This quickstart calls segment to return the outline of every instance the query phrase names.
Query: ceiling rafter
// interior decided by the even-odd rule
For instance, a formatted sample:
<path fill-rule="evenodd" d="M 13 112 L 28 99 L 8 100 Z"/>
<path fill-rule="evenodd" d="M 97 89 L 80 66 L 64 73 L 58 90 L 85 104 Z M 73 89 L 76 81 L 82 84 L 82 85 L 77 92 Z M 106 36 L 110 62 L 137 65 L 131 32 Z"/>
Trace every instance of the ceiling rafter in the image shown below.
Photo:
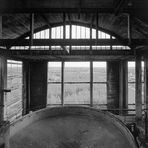
<path fill-rule="evenodd" d="M 33 46 L 111 46 L 109 45 L 116 46 L 128 46 L 129 39 L 125 39 L 121 42 L 120 40 L 116 39 L 84 39 L 33 39 L 32 42 L 34 43 Z M 23 39 L 19 40 L 15 39 L 0 39 L 0 46 L 5 46 L 3 47 L 10 46 L 29 46 L 30 44 L 30 40 L 28 39 Z M 143 46 L 148 45 L 148 40 L 146 39 L 132 39 L 132 47 Z"/>

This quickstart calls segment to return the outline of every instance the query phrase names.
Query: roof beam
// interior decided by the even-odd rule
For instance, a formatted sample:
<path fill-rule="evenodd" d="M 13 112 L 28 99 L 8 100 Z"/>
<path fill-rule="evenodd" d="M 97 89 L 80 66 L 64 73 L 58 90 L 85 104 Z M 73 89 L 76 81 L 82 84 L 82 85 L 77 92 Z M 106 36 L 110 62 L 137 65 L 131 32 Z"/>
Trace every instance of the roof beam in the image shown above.
<path fill-rule="evenodd" d="M 69 45 L 74 46 L 89 46 L 93 45 L 96 46 L 94 45 L 106 46 L 104 45 L 109 46 L 111 44 L 116 46 L 121 45 L 128 45 L 128 39 L 123 41 L 125 42 L 123 43 L 122 44 L 119 40 L 115 39 L 114 40 L 106 39 L 98 39 L 97 41 L 97 45 L 96 43 L 96 39 L 34 39 L 32 40 L 33 42 L 33 46 L 71 46 Z M 14 39 L 0 39 L 0 46 L 29 46 L 30 44 L 30 40 L 28 39 L 20 39 L 22 40 Z"/>
<path fill-rule="evenodd" d="M 52 27 L 51 24 L 45 15 L 41 13 L 40 15 L 45 22 L 48 26 L 50 29 Z"/>
<path fill-rule="evenodd" d="M 94 45 L 103 46 L 111 46 L 109 45 L 116 46 L 128 46 L 129 39 L 123 39 L 122 42 L 116 39 L 111 39 L 113 40 L 107 39 L 33 39 L 33 46 L 96 46 Z M 28 39 L 20 39 L 22 40 L 16 39 L 0 39 L 0 46 L 29 46 L 30 44 L 30 40 Z M 132 44 L 132 47 L 134 47 L 148 45 L 148 40 L 146 39 L 133 39 L 131 40 Z"/>
<path fill-rule="evenodd" d="M 72 50 L 70 51 L 72 52 L 68 53 L 63 50 L 25 50 L 8 50 L 0 48 L 0 56 L 4 56 L 10 59 L 23 60 L 35 60 L 60 61 L 98 61 L 116 60 L 120 60 L 124 59 L 129 60 L 134 60 L 135 55 L 134 54 L 135 52 L 131 50 L 92 50 L 92 53 L 90 54 L 89 50 Z"/>
<path fill-rule="evenodd" d="M 51 24 L 47 18 L 44 14 L 40 14 L 40 15 L 45 22 L 48 26 L 50 29 L 52 27 Z M 69 52 L 65 46 L 61 46 L 62 49 L 68 52 Z M 64 23 L 63 30 L 63 37 L 64 35 L 64 28 L 65 24 Z M 50 32 L 51 34 L 51 29 Z M 50 47 L 49 46 L 49 48 L 50 48 Z"/>
<path fill-rule="evenodd" d="M 125 7 L 127 7 L 127 6 L 129 2 L 129 0 L 114 0 L 114 4 L 115 10 L 114 11 L 116 15 L 117 15 L 122 12 Z"/>
<path fill-rule="evenodd" d="M 30 39 L 29 37 L 30 41 L 30 45 L 29 49 L 32 48 L 30 47 L 34 45 L 33 44 L 34 30 L 34 15 L 33 12 L 30 16 Z"/>
<path fill-rule="evenodd" d="M 2 50 L 2 52 L 6 52 L 7 54 L 7 52 L 12 55 L 20 55 L 18 54 L 22 55 L 20 54 L 25 55 L 60 55 L 58 56 L 63 55 L 68 55 L 70 54 L 62 50 L 50 50 L 52 51 L 46 50 L 29 50 L 31 51 L 25 50 L 10 50 L 0 49 L 0 54 Z M 92 55 L 115 55 L 113 56 L 120 55 L 134 55 L 134 52 L 129 50 L 92 50 Z M 70 55 L 90 55 L 90 54 L 89 50 L 72 50 Z"/>
<path fill-rule="evenodd" d="M 43 9 L 39 8 L 41 9 L 37 8 L 27 9 L 28 8 L 24 9 L 26 8 L 19 9 L 15 8 L 16 9 L 9 8 L 11 9 L 0 9 L 0 13 L 2 14 L 17 13 L 61 13 L 65 12 L 66 13 L 78 13 L 78 8 L 45 8 Z M 81 8 L 81 13 L 95 13 L 97 11 L 100 13 L 107 13 L 112 14 L 110 13 L 114 14 L 115 12 L 114 8 L 101 8 L 95 7 L 97 8 Z M 126 8 L 121 11 L 124 13 L 130 13 L 132 11 L 134 14 L 139 11 L 143 11 L 142 10 L 141 8 L 137 9 L 132 8 L 128 9 L 130 8 Z"/>

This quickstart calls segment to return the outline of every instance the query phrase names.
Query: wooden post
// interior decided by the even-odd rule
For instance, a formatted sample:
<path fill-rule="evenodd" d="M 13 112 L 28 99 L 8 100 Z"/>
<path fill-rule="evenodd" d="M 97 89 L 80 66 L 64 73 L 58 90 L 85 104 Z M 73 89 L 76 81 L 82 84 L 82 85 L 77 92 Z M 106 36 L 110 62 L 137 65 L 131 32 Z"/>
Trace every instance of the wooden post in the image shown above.
<path fill-rule="evenodd" d="M 4 93 L 4 89 L 8 88 L 7 87 L 7 62 L 6 58 L 2 57 L 0 57 L 0 122 L 5 120 L 6 114 L 6 107 L 8 106 L 5 106 L 6 102 L 5 98 L 6 100 L 6 94 Z"/>
<path fill-rule="evenodd" d="M 34 61 L 30 62 L 30 110 L 33 111 L 43 108 L 45 108 L 47 104 L 47 61 Z"/>
<path fill-rule="evenodd" d="M 141 57 L 137 55 L 136 58 L 136 73 L 135 71 L 136 77 L 136 87 L 135 91 L 136 91 L 135 103 L 136 107 L 135 105 L 136 109 L 136 120 L 138 125 L 142 119 L 142 85 L 141 81 L 142 83 L 141 71 L 142 73 L 141 68 Z"/>
<path fill-rule="evenodd" d="M 2 57 L 0 57 L 0 122 L 4 121 L 6 107 L 5 109 L 5 99 L 6 95 L 5 95 L 3 90 L 6 88 L 7 88 L 7 62 L 6 58 Z M 2 16 L 0 16 L 0 39 L 2 39 Z"/>
<path fill-rule="evenodd" d="M 66 16 L 64 12 L 63 15 L 63 39 L 67 38 L 66 37 L 66 21 L 65 23 L 66 19 Z"/>
<path fill-rule="evenodd" d="M 52 31 L 52 28 L 49 28 L 49 39 L 51 39 L 52 32 L 51 34 Z M 49 50 L 51 51 L 51 46 L 49 46 Z"/>
<path fill-rule="evenodd" d="M 120 64 L 120 90 L 119 103 L 119 107 L 121 110 L 120 114 L 121 113 L 122 114 L 127 113 L 123 111 L 123 109 L 127 109 L 128 107 L 128 72 L 127 61 L 121 61 Z"/>
<path fill-rule="evenodd" d="M 90 60 L 90 106 L 93 106 L 93 62 L 94 61 Z M 90 27 L 90 39 L 92 39 L 92 24 Z M 92 55 L 92 46 L 90 46 L 90 55 Z"/>
<path fill-rule="evenodd" d="M 69 38 L 72 39 L 72 28 L 71 19 L 70 22 L 70 26 L 69 30 L 70 28 L 69 34 Z M 70 48 L 69 51 L 69 53 L 71 53 L 72 47 L 73 46 L 68 47 Z"/>
<path fill-rule="evenodd" d="M 145 89 L 144 94 L 144 105 L 145 111 L 147 118 L 148 118 L 148 56 L 145 56 L 145 60 L 144 63 L 145 61 L 144 68 L 144 91 Z M 145 121 L 145 137 L 147 140 L 148 136 L 148 119 Z"/>
<path fill-rule="evenodd" d="M 30 50 L 32 45 L 33 47 L 33 43 L 34 29 L 34 14 L 33 12 L 30 16 L 30 48 L 29 48 Z"/>
<path fill-rule="evenodd" d="M 92 108 L 93 104 L 93 63 L 94 62 L 90 61 L 90 105 Z"/>
<path fill-rule="evenodd" d="M 0 39 L 2 39 L 2 16 L 0 16 Z"/>
<path fill-rule="evenodd" d="M 62 61 L 62 66 L 61 73 L 62 77 L 61 82 L 61 101 L 63 107 L 64 105 L 64 71 L 65 63 L 66 62 Z"/>
<path fill-rule="evenodd" d="M 25 114 L 29 113 L 30 109 L 30 66 L 29 62 L 24 61 L 23 64 L 23 95 L 22 106 L 23 108 L 22 115 L 27 115 Z"/>
<path fill-rule="evenodd" d="M 129 46 L 131 46 L 132 33 L 131 20 L 131 15 L 129 13 L 127 17 L 128 17 L 128 36 L 129 42 Z"/>
<path fill-rule="evenodd" d="M 121 62 L 117 61 L 108 61 L 107 64 L 107 107 L 109 110 L 112 109 L 119 109 L 119 91 L 120 93 L 119 86 L 119 66 L 120 64 L 119 63 Z M 112 111 L 110 112 L 118 114 L 120 112 L 118 111 Z"/>
<path fill-rule="evenodd" d="M 98 10 L 96 13 L 96 41 L 97 43 L 98 35 Z"/>
<path fill-rule="evenodd" d="M 111 43 L 110 48 L 111 51 L 113 48 Z M 110 35 L 110 40 L 112 40 L 112 35 Z"/>

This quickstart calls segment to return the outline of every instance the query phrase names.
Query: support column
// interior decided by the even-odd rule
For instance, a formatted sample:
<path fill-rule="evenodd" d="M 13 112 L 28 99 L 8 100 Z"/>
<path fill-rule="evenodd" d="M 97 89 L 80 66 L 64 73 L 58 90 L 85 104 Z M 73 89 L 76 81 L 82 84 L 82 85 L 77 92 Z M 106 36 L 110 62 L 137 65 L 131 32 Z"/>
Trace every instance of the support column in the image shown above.
<path fill-rule="evenodd" d="M 4 101 L 5 97 L 4 94 L 4 89 L 7 88 L 7 62 L 6 58 L 2 57 L 0 57 L 0 122 L 4 120 L 4 109 L 5 105 L 4 107 L 5 103 L 5 99 Z M 0 16 L 0 39 L 2 39 L 2 16 Z"/>
<path fill-rule="evenodd" d="M 138 56 L 136 58 L 136 90 L 135 88 L 136 92 L 135 103 L 136 107 L 135 105 L 136 109 L 136 120 L 138 124 L 142 119 L 142 82 L 141 84 L 142 80 L 142 76 L 141 78 L 142 71 L 141 66 L 141 58 L 142 57 Z"/>
<path fill-rule="evenodd" d="M 33 12 L 30 16 L 30 46 L 29 51 L 31 48 L 32 45 L 33 47 L 33 42 L 34 28 L 34 14 Z"/>
<path fill-rule="evenodd" d="M 119 107 L 119 65 L 120 65 L 119 61 L 108 61 L 107 64 L 107 108 L 110 109 L 118 109 Z M 112 111 L 113 113 L 117 113 L 118 115 L 118 111 Z"/>
<path fill-rule="evenodd" d="M 120 64 L 120 92 L 119 103 L 119 107 L 121 110 L 121 112 L 119 113 L 124 114 L 127 112 L 123 111 L 122 111 L 123 109 L 127 109 L 128 107 L 128 70 L 127 61 L 121 61 Z"/>
<path fill-rule="evenodd" d="M 0 122 L 4 121 L 5 113 L 5 97 L 6 97 L 4 93 L 4 89 L 8 88 L 7 87 L 7 62 L 6 58 L 2 57 L 0 57 Z"/>
<path fill-rule="evenodd" d="M 145 94 L 144 97 L 145 95 L 144 100 L 144 106 L 146 107 L 144 107 L 146 110 L 145 109 L 147 117 L 145 118 L 148 118 L 148 55 L 147 57 L 146 55 L 145 59 L 144 63 L 145 62 L 144 66 L 145 64 L 144 71 L 144 81 L 145 85 L 144 83 L 145 91 L 144 90 Z M 148 119 L 145 121 L 145 137 L 147 140 L 148 136 Z"/>
<path fill-rule="evenodd" d="M 62 77 L 61 82 L 61 103 L 63 107 L 64 105 L 64 75 L 65 63 L 66 62 L 62 61 L 62 66 L 61 73 Z"/>
<path fill-rule="evenodd" d="M 23 108 L 22 115 L 27 115 L 25 114 L 29 113 L 30 109 L 30 66 L 29 62 L 25 61 L 24 63 L 23 61 L 23 97 L 22 104 L 23 102 L 22 106 Z"/>
<path fill-rule="evenodd" d="M 93 63 L 94 62 L 90 61 L 90 106 L 93 107 Z"/>
<path fill-rule="evenodd" d="M 45 61 L 46 62 L 42 61 L 38 61 L 40 62 L 31 62 L 30 65 L 30 109 L 34 111 L 35 110 L 42 109 L 40 108 L 45 108 L 47 103 L 47 68 L 48 70 L 47 66 L 47 62 Z"/>
<path fill-rule="evenodd" d="M 25 114 L 29 112 L 30 111 L 34 111 L 43 108 L 45 108 L 47 103 L 46 104 L 47 100 L 47 62 L 45 61 L 37 61 L 33 62 L 24 62 L 23 65 L 23 94 L 24 92 L 23 99 L 23 114 Z"/>

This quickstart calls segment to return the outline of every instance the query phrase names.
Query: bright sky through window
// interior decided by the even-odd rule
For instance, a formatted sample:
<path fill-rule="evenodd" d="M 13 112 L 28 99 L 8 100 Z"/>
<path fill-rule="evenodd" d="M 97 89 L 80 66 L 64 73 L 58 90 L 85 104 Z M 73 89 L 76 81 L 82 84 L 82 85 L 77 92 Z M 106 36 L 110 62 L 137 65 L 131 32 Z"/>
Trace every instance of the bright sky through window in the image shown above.
<path fill-rule="evenodd" d="M 65 65 L 67 67 L 89 67 L 90 63 L 88 62 L 66 62 Z M 93 62 L 93 66 L 96 67 L 106 67 L 106 62 Z M 47 66 L 52 67 L 61 67 L 61 62 L 49 62 L 49 65 Z"/>

